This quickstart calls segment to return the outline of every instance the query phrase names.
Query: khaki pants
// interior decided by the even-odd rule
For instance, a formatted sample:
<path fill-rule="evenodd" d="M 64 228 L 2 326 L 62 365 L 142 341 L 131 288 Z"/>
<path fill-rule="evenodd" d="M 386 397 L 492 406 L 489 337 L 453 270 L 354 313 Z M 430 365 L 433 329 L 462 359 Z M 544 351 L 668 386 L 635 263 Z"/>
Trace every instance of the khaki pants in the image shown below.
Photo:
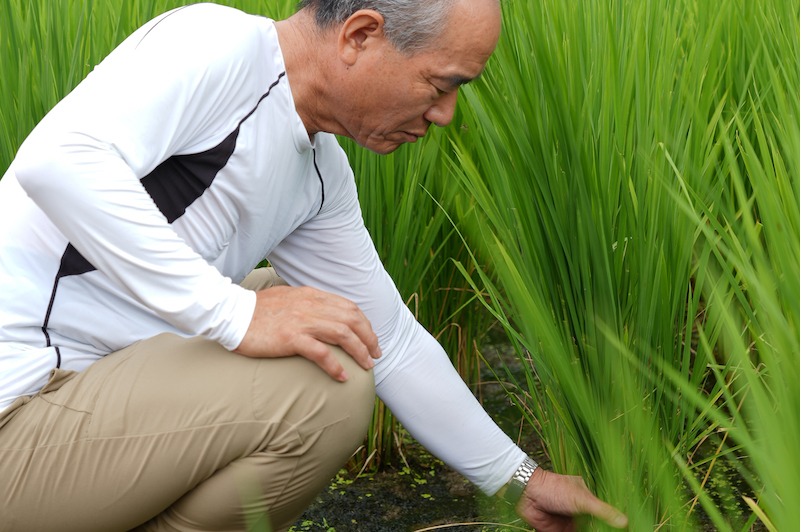
<path fill-rule="evenodd" d="M 165 333 L 104 357 L 81 374 L 55 369 L 47 386 L 36 396 L 21 398 L 0 415 L 0 531 L 153 531 L 240 530 L 287 530 L 365 438 L 374 402 L 373 374 L 362 369 L 339 348 L 332 348 L 350 377 L 346 383 L 336 382 L 310 361 L 298 356 L 278 359 L 253 359 L 235 354 L 203 338 L 187 339 Z M 254 271 L 242 285 L 256 290 L 282 281 L 271 270 Z"/>

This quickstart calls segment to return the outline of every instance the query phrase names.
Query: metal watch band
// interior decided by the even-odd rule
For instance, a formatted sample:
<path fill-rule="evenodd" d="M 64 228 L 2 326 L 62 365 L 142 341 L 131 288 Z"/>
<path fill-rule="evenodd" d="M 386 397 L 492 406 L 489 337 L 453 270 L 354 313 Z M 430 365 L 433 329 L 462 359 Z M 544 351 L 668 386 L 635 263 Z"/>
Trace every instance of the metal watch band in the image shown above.
<path fill-rule="evenodd" d="M 512 506 L 516 506 L 528 482 L 538 465 L 535 461 L 527 456 L 514 474 L 511 479 L 504 494 L 503 499 Z"/>

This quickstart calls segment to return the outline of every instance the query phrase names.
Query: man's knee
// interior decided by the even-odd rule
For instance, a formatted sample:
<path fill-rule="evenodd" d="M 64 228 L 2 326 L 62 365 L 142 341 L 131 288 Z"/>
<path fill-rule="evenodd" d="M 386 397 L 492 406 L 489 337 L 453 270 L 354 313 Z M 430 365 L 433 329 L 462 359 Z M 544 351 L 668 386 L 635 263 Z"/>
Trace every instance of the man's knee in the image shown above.
<path fill-rule="evenodd" d="M 254 446 L 252 453 L 235 461 L 198 486 L 142 530 L 160 530 L 165 522 L 203 523 L 203 529 L 246 529 L 246 523 L 267 517 L 276 531 L 287 530 L 361 444 L 371 421 L 375 395 L 373 372 L 363 370 L 341 349 L 333 347 L 333 353 L 345 367 L 350 377 L 344 384 L 334 380 L 312 362 L 298 357 L 265 360 L 256 371 L 254 383 L 254 412 L 257 418 L 271 419 L 275 429 L 268 440 Z"/>
<path fill-rule="evenodd" d="M 302 434 L 301 452 L 296 454 L 297 461 L 292 467 L 291 478 L 286 481 L 292 488 L 283 491 L 281 496 L 270 505 L 270 519 L 275 530 L 286 530 L 300 515 L 313 499 L 330 481 L 363 442 L 371 421 L 375 398 L 375 389 L 373 373 L 362 368 L 346 353 L 340 347 L 331 347 L 333 353 L 344 367 L 350 377 L 343 383 L 334 380 L 320 369 L 315 367 L 316 378 L 313 385 L 316 389 L 308 392 L 313 396 L 320 391 L 324 396 L 322 408 L 305 429 L 297 428 Z"/>
<path fill-rule="evenodd" d="M 303 439 L 325 427 L 337 424 L 342 428 L 333 432 L 346 437 L 342 444 L 346 447 L 360 445 L 371 421 L 375 395 L 374 372 L 362 369 L 352 357 L 339 347 L 330 345 L 331 351 L 343 366 L 349 377 L 345 382 L 336 381 L 315 364 L 307 360 L 293 357 L 293 370 L 298 372 L 288 377 L 285 393 L 292 404 L 292 412 L 287 412 L 285 420 L 293 424 Z M 277 364 L 266 364 L 265 366 L 273 367 Z"/>
<path fill-rule="evenodd" d="M 276 286 L 284 286 L 288 284 L 281 278 L 273 268 L 269 267 L 270 268 L 259 268 L 254 270 L 249 274 L 245 278 L 239 285 L 250 290 L 257 291 Z"/>
<path fill-rule="evenodd" d="M 372 370 L 365 370 L 359 366 L 357 362 L 339 346 L 329 346 L 330 350 L 343 366 L 349 377 L 345 384 L 343 391 L 348 398 L 355 402 L 361 402 L 370 404 L 374 401 L 375 395 L 375 390 L 374 375 Z"/>
<path fill-rule="evenodd" d="M 356 445 L 360 444 L 371 420 L 375 401 L 375 390 L 374 375 L 372 370 L 367 371 L 362 368 L 343 350 L 337 346 L 331 346 L 332 351 L 345 368 L 349 378 L 341 388 L 341 393 L 336 398 L 332 408 L 343 409 L 350 411 L 355 426 L 353 431 L 361 435 Z"/>

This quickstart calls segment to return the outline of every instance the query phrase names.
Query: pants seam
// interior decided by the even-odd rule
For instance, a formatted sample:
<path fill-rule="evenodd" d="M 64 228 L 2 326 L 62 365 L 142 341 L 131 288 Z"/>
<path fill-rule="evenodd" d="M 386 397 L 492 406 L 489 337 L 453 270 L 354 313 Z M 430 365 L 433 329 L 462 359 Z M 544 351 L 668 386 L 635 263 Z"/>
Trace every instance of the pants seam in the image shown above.
<path fill-rule="evenodd" d="M 28 451 L 58 447 L 80 443 L 88 443 L 129 439 L 135 439 L 174 434 L 196 431 L 210 428 L 234 425 L 251 424 L 263 424 L 274 425 L 279 422 L 269 421 L 257 421 L 246 420 L 248 421 L 227 422 L 217 423 L 188 428 L 148 433 L 144 434 L 114 436 L 85 438 L 71 441 L 32 447 L 14 448 L 0 448 L 0 453 L 11 451 Z M 295 425 L 290 425 L 293 429 Z"/>
<path fill-rule="evenodd" d="M 54 402 L 43 396 L 43 395 L 33 396 L 32 400 L 37 398 L 49 404 L 50 406 L 62 408 L 69 410 L 73 412 L 85 414 L 92 416 L 93 412 L 88 411 L 75 408 L 59 403 Z"/>

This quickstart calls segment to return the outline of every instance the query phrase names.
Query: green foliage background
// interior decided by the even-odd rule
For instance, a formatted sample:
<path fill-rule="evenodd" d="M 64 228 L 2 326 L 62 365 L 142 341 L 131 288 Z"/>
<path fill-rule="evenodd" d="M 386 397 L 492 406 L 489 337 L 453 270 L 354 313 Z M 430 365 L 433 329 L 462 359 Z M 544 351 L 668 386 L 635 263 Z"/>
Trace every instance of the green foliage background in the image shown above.
<path fill-rule="evenodd" d="M 462 119 L 472 136 L 453 135 L 454 174 L 479 204 L 482 222 L 473 238 L 487 247 L 498 281 L 485 280 L 497 318 L 506 323 L 530 371 L 508 390 L 541 433 L 557 471 L 583 474 L 600 494 L 628 512 L 633 530 L 714 528 L 720 530 L 748 530 L 756 522 L 771 530 L 792 530 L 800 518 L 797 444 L 800 400 L 797 326 L 798 240 L 798 73 L 798 4 L 779 0 L 706 2 L 692 1 L 564 1 L 504 2 L 506 29 L 482 83 L 467 89 Z M 737 475 L 714 478 L 724 468 L 732 468 L 749 487 L 737 485 Z"/>
<path fill-rule="evenodd" d="M 387 157 L 377 157 L 343 141 L 357 176 L 365 219 L 388 268 L 411 307 L 448 348 L 466 379 L 476 377 L 475 347 L 490 322 L 476 307 L 479 298 L 512 337 L 526 372 L 522 379 L 495 367 L 528 421 L 539 430 L 556 471 L 583 475 L 595 491 L 630 514 L 632 530 L 687 529 L 749 530 L 755 523 L 771 530 L 792 530 L 800 520 L 800 423 L 799 302 L 800 198 L 796 182 L 800 149 L 800 6 L 787 0 L 580 0 L 506 0 L 502 41 L 480 81 L 464 89 L 453 125 Z M 127 34 L 152 16 L 184 3 L 149 0 L 6 0 L 0 7 L 0 168 L 5 168 L 34 124 Z M 389 459 L 398 428 L 380 404 L 362 460 L 368 464 Z M 293 11 L 291 2 L 219 2 L 280 19 Z"/>

